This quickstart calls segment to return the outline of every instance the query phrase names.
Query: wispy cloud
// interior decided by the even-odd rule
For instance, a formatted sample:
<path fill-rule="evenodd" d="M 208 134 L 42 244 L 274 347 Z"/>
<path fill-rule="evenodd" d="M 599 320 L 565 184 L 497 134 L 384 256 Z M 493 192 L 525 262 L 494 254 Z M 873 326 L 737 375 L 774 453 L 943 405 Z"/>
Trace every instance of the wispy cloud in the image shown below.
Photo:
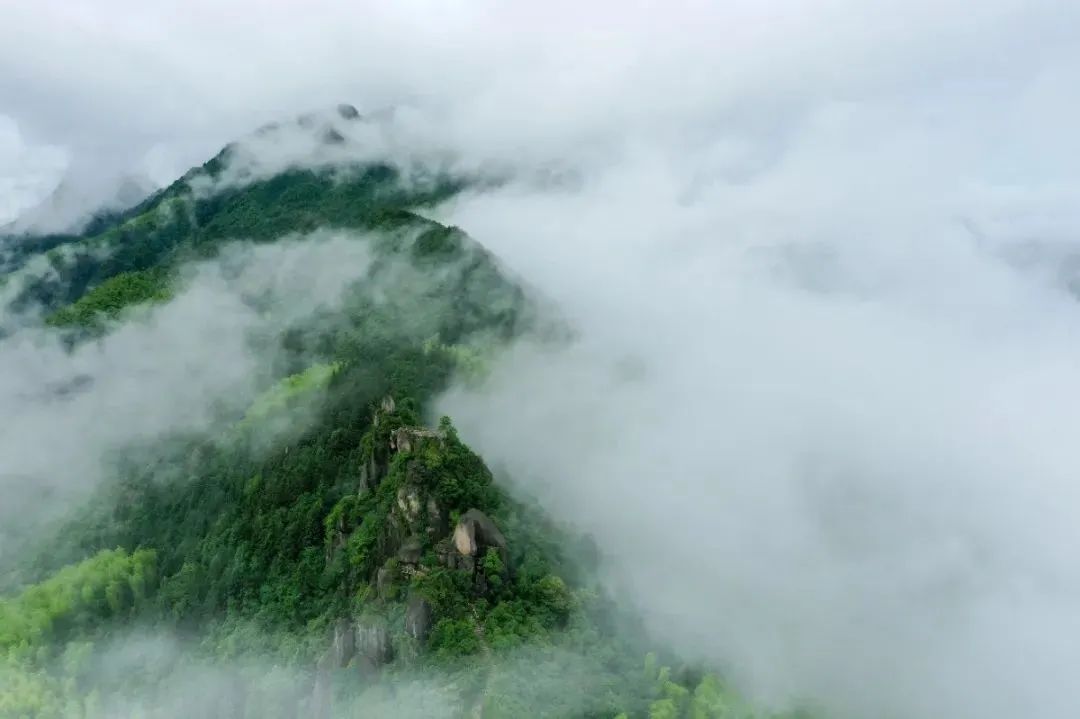
<path fill-rule="evenodd" d="M 0 343 L 0 401 L 17 420 L 0 427 L 0 453 L 3 457 L 0 487 L 7 498 L 0 510 L 8 541 L 36 520 L 60 514 L 87 495 L 110 473 L 106 462 L 110 452 L 180 432 L 204 432 L 224 422 L 233 422 L 271 377 L 280 347 L 267 340 L 317 309 L 334 309 L 348 286 L 365 275 L 371 251 L 364 239 L 340 232 L 318 232 L 310 236 L 257 247 L 241 243 L 227 246 L 217 259 L 181 268 L 177 296 L 165 305 L 138 308 L 119 319 L 107 335 L 69 351 L 58 331 L 24 329 Z M 0 557 L 7 553 L 0 542 Z"/>
<path fill-rule="evenodd" d="M 564 351 L 518 346 L 480 392 L 461 390 L 444 401 L 468 440 L 562 513 L 594 532 L 661 631 L 684 649 L 727 665 L 744 686 L 767 700 L 814 697 L 839 716 L 1073 717 L 1080 703 L 1070 671 L 1080 660 L 1067 638 L 1077 631 L 1075 444 L 1068 431 L 1077 422 L 1076 305 L 1060 260 L 1073 254 L 1080 229 L 1077 124 L 1080 119 L 1078 9 L 1062 0 L 959 2 L 596 3 L 474 4 L 436 13 L 429 3 L 254 5 L 225 17 L 210 3 L 140 3 L 115 0 L 73 13 L 67 3 L 43 2 L 17 9 L 0 29 L 0 75 L 15 117 L 85 154 L 120 146 L 132 157 L 161 144 L 192 164 L 255 124 L 346 100 L 362 109 L 398 105 L 412 142 L 450 149 L 463 163 L 512 166 L 533 179 L 554 168 L 575 182 L 523 182 L 464 200 L 444 211 L 562 305 L 582 338 Z M 254 16 L 264 32 L 244 32 Z"/>

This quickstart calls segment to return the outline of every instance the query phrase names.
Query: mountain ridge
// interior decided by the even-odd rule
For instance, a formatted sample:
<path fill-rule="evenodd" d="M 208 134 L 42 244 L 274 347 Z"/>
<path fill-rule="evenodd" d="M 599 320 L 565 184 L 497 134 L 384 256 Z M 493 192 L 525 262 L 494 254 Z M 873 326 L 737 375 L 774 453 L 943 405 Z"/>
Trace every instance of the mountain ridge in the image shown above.
<path fill-rule="evenodd" d="M 435 416 L 435 399 L 454 382 L 483 377 L 485 361 L 522 336 L 543 337 L 544 319 L 532 299 L 492 254 L 465 233 L 416 214 L 460 192 L 469 181 L 437 172 L 419 186 L 389 163 L 289 170 L 237 184 L 200 187 L 200 178 L 221 177 L 231 163 L 229 147 L 128 211 L 83 234 L 38 242 L 9 260 L 5 277 L 8 313 L 47 318 L 31 329 L 64 337 L 70 350 L 101 344 L 192 292 L 191 263 L 251 263 L 251 248 L 315 242 L 319 232 L 342 232 L 367 253 L 336 301 L 253 331 L 248 348 L 266 370 L 262 392 L 203 431 L 176 431 L 117 449 L 102 484 L 3 568 L 8 574 L 0 600 L 1 716 L 332 717 L 367 711 L 397 716 L 586 717 L 670 719 L 750 716 L 751 711 L 716 675 L 677 660 L 610 596 L 599 578 L 596 544 L 506 489 L 459 437 L 450 418 Z M 238 295 L 255 316 L 276 316 L 297 297 L 270 282 Z M 91 375 L 57 402 L 101 391 Z M 316 122 L 303 120 L 328 143 L 341 142 Z M 362 121 L 359 111 L 335 110 L 346 123 Z M 144 647 L 174 647 L 148 659 Z M 136 658 L 116 660 L 117 646 Z M 169 704 L 177 685 L 185 700 Z M 228 678 L 220 686 L 205 673 Z"/>

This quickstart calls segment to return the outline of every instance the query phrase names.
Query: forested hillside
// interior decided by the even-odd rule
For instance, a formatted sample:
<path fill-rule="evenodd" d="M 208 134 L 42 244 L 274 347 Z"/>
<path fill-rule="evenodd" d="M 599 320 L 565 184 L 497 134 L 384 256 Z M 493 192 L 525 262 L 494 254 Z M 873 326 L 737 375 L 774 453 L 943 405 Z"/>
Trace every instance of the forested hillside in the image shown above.
<path fill-rule="evenodd" d="M 336 232 L 367 252 L 336 301 L 300 310 L 293 298 L 258 292 L 243 295 L 257 316 L 274 318 L 249 343 L 262 368 L 257 393 L 239 410 L 225 403 L 206 427 L 142 437 L 103 459 L 104 479 L 41 523 L 9 527 L 0 561 L 0 717 L 323 717 L 352 716 L 729 718 L 755 716 L 713 672 L 667 654 L 661 638 L 649 637 L 624 597 L 609 596 L 599 580 L 603 559 L 586 536 L 505 489 L 458 435 L 451 418 L 433 416 L 433 402 L 452 382 L 482 379 L 487 359 L 524 334 L 557 341 L 559 334 L 520 284 L 462 230 L 427 220 L 418 213 L 468 187 L 469 179 L 375 163 L 286 168 L 269 176 L 234 172 L 234 146 L 122 215 L 99 217 L 79 234 L 5 238 L 1 247 L 4 343 L 31 331 L 59 337 L 69 353 L 100 342 L 178 300 L 199 281 L 189 268 L 216 261 L 234 269 L 256 246 L 317 241 L 319 233 Z M 334 125 L 366 121 L 344 106 L 325 123 L 300 124 L 331 147 L 347 141 Z M 47 401 L 98 391 L 93 378 L 75 379 Z"/>

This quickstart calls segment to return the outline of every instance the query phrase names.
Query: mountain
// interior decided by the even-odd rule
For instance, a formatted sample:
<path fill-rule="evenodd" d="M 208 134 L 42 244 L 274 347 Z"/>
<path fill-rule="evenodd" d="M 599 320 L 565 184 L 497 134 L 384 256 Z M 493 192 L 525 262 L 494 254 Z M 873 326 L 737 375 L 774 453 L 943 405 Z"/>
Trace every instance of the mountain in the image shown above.
<path fill-rule="evenodd" d="M 429 220 L 420 213 L 476 182 L 441 170 L 423 172 L 333 149 L 353 143 L 352 124 L 367 122 L 353 107 L 262 129 L 130 208 L 76 233 L 7 239 L 3 259 L 4 344 L 46 336 L 63 348 L 58 380 L 22 394 L 33 407 L 56 406 L 57 418 L 86 404 L 103 426 L 132 420 L 130 441 L 108 445 L 100 479 L 82 484 L 59 481 L 75 464 L 37 464 L 46 469 L 11 477 L 5 495 L 24 498 L 8 508 L 0 548 L 0 717 L 299 717 L 363 716 L 530 717 L 741 717 L 753 714 L 715 674 L 677 660 L 600 581 L 602 558 L 590 540 L 507 488 L 458 435 L 451 418 L 435 415 L 436 398 L 454 382 L 481 380 L 489 360 L 518 338 L 561 342 L 561 328 L 523 284 L 462 230 Z M 116 398 L 115 361 L 86 371 L 87 358 L 115 351 L 149 353 L 148 372 L 169 370 L 168 339 L 234 311 L 243 321 L 202 349 L 203 374 L 221 372 L 235 335 L 243 334 L 241 373 L 213 386 L 213 406 L 194 423 L 172 422 L 142 433 L 152 415 L 124 420 L 129 400 L 168 419 L 204 379 L 184 373 L 190 386 L 163 389 L 156 403 L 137 382 L 130 393 Z M 106 434 L 85 425 L 86 442 Z M 290 145 L 269 161 L 275 142 Z"/>
<path fill-rule="evenodd" d="M 4 234 L 17 235 L 28 235 L 79 231 L 95 223 L 107 222 L 110 216 L 129 209 L 142 200 L 156 188 L 152 180 L 142 175 L 128 174 L 110 177 L 84 178 L 68 174 L 59 183 L 53 191 L 40 202 L 20 213 L 11 223 L 0 227 Z"/>

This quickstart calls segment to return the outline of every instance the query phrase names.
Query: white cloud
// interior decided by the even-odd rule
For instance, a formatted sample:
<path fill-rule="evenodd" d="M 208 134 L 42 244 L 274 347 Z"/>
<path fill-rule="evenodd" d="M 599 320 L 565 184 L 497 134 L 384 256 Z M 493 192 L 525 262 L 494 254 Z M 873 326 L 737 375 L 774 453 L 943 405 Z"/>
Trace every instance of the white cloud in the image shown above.
<path fill-rule="evenodd" d="M 930 29 L 917 22 L 890 40 L 859 24 L 891 63 L 837 70 L 826 85 L 813 75 L 822 58 L 808 57 L 800 98 L 772 81 L 744 94 L 731 117 L 682 134 L 640 126 L 618 153 L 584 165 L 581 191 L 545 192 L 519 186 L 462 201 L 447 214 L 556 299 L 583 331 L 579 344 L 562 351 L 521 346 L 509 355 L 484 392 L 452 392 L 443 403 L 479 451 L 597 537 L 657 630 L 682 648 L 719 662 L 763 701 L 813 700 L 834 716 L 1070 717 L 1080 706 L 1068 672 L 1080 656 L 1067 638 L 1080 626 L 1080 584 L 1074 578 L 1077 491 L 1071 477 L 1080 461 L 1068 429 L 1080 420 L 1076 300 L 1061 277 L 1062 261 L 1080 251 L 1080 176 L 1066 162 L 1076 138 L 1058 123 L 1080 110 L 1080 99 L 1058 79 L 1077 74 L 1076 58 L 1050 52 L 997 71 L 1000 56 L 1023 47 L 1036 57 L 1041 49 L 1018 41 L 1033 17 L 1023 14 L 978 34 L 982 47 L 940 47 L 912 55 L 904 42 L 925 43 Z M 689 129 L 707 101 L 677 119 Z"/>
<path fill-rule="evenodd" d="M 111 452 L 176 433 L 199 433 L 233 422 L 266 384 L 277 352 L 265 339 L 321 308 L 335 308 L 349 285 L 365 275 L 371 250 L 363 238 L 340 232 L 317 232 L 310 236 L 256 247 L 241 243 L 226 246 L 218 259 L 188 266 L 176 297 L 165 305 L 137 308 L 102 339 L 84 343 L 70 352 L 56 331 L 22 329 L 0 343 L 0 403 L 15 420 L 0 427 L 0 489 L 6 500 L 0 504 L 0 560 L 13 548 L 3 544 L 35 521 L 61 514 L 77 504 L 109 473 Z M 253 299 L 273 301 L 272 312 L 262 311 Z"/>
<path fill-rule="evenodd" d="M 10 117 L 0 114 L 0 227 L 14 220 L 22 213 L 43 200 L 56 187 L 67 164 L 67 155 L 61 148 L 47 145 L 34 145 L 27 142 L 16 124 Z"/>
<path fill-rule="evenodd" d="M 441 408 L 456 418 L 466 438 L 560 513 L 595 534 L 661 635 L 726 667 L 765 702 L 811 697 L 837 716 L 932 717 L 1072 716 L 1080 702 L 1067 676 L 1080 657 L 1063 637 L 1080 628 L 1080 584 L 1074 578 L 1077 488 L 1071 478 L 1080 459 L 1068 429 L 1080 421 L 1076 300 L 1051 276 L 1014 268 L 997 250 L 1029 239 L 1030 218 L 1067 229 L 1076 252 L 1075 190 L 1031 199 L 956 179 L 947 142 L 931 157 L 944 176 L 911 169 L 914 147 L 942 142 L 934 130 L 893 133 L 889 150 L 857 143 L 860 127 L 845 120 L 838 129 L 812 129 L 770 170 L 736 184 L 717 182 L 688 201 L 682 192 L 694 161 L 631 158 L 591 177 L 582 193 L 499 192 L 462 202 L 451 216 L 554 297 L 583 331 L 580 343 L 561 351 L 523 346 L 511 352 L 484 391 L 453 391 Z M 989 229 L 983 245 L 975 241 L 957 216 Z"/>
<path fill-rule="evenodd" d="M 1077 121 L 1080 117 L 1080 7 L 1066 0 L 943 2 L 565 3 L 306 3 L 106 2 L 75 8 L 55 0 L 12 9 L 0 29 L 0 86 L 17 119 L 89 156 L 119 146 L 137 158 L 153 144 L 196 162 L 250 126 L 346 100 L 365 110 L 404 102 L 403 125 L 415 142 L 452 148 L 470 163 L 492 160 L 526 168 L 569 167 L 580 183 L 559 189 L 520 184 L 462 202 L 446 213 L 560 303 L 583 331 L 580 344 L 552 355 L 524 346 L 511 353 L 484 393 L 453 393 L 445 405 L 485 456 L 506 465 L 556 510 L 584 524 L 614 556 L 655 624 L 685 650 L 715 659 L 766 700 L 810 695 L 841 717 L 1074 717 L 1080 700 L 1069 673 L 1080 660 L 1070 638 L 1077 630 L 1075 443 L 1070 432 L 1079 419 L 1075 301 L 1062 284 L 1061 259 L 1074 253 L 1080 228 Z"/>
<path fill-rule="evenodd" d="M 572 3 L 458 3 L 450 7 L 417 0 L 401 3 L 232 3 L 227 11 L 212 2 L 107 0 L 75 9 L 58 0 L 11 8 L 0 31 L 0 63 L 10 113 L 89 152 L 140 155 L 162 140 L 184 147 L 192 163 L 250 127 L 310 108 L 351 100 L 364 110 L 406 101 L 433 108 L 442 137 L 492 153 L 517 152 L 560 154 L 645 129 L 674 134 L 695 125 L 704 133 L 720 122 L 738 122 L 762 132 L 784 128 L 792 111 L 822 98 L 849 99 L 876 93 L 906 91 L 975 101 L 999 84 L 1025 82 L 1050 68 L 1059 68 L 1060 88 L 1069 93 L 1068 68 L 1077 56 L 1069 28 L 1075 26 L 1076 8 L 1062 1 L 993 0 L 972 11 L 966 3 L 888 2 L 869 5 L 840 0 L 702 3 L 593 3 L 583 9 Z M 261 32 L 248 31 L 257 19 Z"/>

